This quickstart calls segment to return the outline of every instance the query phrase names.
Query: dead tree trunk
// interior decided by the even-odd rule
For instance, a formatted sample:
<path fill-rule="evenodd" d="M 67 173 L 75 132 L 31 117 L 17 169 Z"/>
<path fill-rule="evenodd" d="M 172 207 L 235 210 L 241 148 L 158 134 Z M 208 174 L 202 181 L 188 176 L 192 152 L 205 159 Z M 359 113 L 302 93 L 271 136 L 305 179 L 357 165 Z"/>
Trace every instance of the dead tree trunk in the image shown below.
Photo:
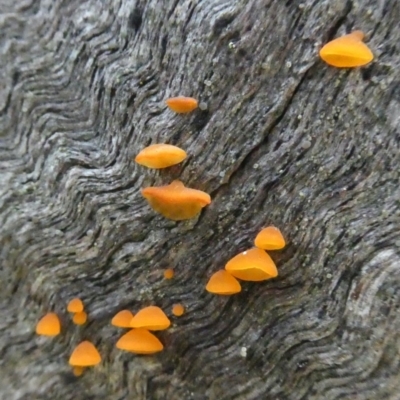
<path fill-rule="evenodd" d="M 398 0 L 177 0 L 0 0 L 0 40 L 0 233 L 1 274 L 0 399 L 40 399 L 285 400 L 399 400 L 400 371 L 400 236 L 399 182 L 400 68 L 400 6 Z M 272 255 L 279 269 L 279 278 L 264 283 L 244 284 L 242 294 L 226 298 L 210 295 L 204 288 L 209 276 L 239 252 L 249 248 L 261 226 L 276 224 L 287 238 L 288 247 Z M 114 344 L 122 332 L 110 325 L 110 318 L 120 309 L 156 304 L 167 310 L 178 301 L 186 306 L 187 314 L 173 320 L 173 328 L 160 334 L 166 350 L 158 355 L 142 358 L 116 349 Z M 154 213 L 139 193 L 143 186 L 166 184 L 175 179 L 212 194 L 212 204 L 195 220 L 175 223 Z M 377 59 L 367 68 L 343 70 L 326 66 L 317 55 L 322 43 L 354 29 L 362 29 Z M 132 160 L 141 148 L 158 141 L 182 146 L 191 156 L 180 166 L 159 172 L 140 167 Z M 75 379 L 67 362 L 73 347 L 83 339 L 94 341 L 103 356 L 101 365 Z M 38 338 L 34 332 L 37 319 L 52 309 L 62 316 L 63 334 L 53 339 Z M 201 108 L 188 115 L 177 115 L 166 109 L 164 99 L 178 95 L 193 96 L 201 101 Z M 88 307 L 89 321 L 84 327 L 73 326 L 65 310 L 66 302 L 79 295 Z M 173 266 L 177 277 L 172 281 L 163 281 L 162 270 Z"/>

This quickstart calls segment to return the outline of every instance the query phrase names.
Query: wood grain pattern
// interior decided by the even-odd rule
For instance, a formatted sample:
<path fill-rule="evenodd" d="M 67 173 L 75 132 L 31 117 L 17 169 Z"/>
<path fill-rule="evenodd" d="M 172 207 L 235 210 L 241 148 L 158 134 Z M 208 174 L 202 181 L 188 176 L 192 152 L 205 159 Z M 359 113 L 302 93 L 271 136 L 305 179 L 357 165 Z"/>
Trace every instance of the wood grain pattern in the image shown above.
<path fill-rule="evenodd" d="M 1 0 L 0 5 L 0 290 L 0 399 L 45 399 L 286 400 L 399 400 L 400 364 L 400 211 L 399 207 L 400 51 L 400 6 L 397 0 L 287 0 L 41 0 Z M 243 292 L 231 298 L 214 297 L 203 290 L 209 276 L 236 254 L 250 246 L 258 230 L 271 223 L 281 228 L 289 244 L 285 249 L 272 254 L 281 275 L 263 284 L 244 284 Z M 135 312 L 142 306 L 155 304 L 169 311 L 174 303 L 183 303 L 187 311 L 169 330 L 160 334 L 166 351 L 154 357 L 137 357 L 114 348 L 121 331 L 109 325 L 113 314 L 126 307 Z M 165 184 L 179 177 L 187 185 L 210 193 L 214 202 L 195 220 L 175 224 L 153 213 L 140 194 L 142 186 Z M 321 43 L 355 29 L 362 29 L 377 59 L 365 69 L 339 70 L 327 66 L 317 58 Z M 163 141 L 184 148 L 190 156 L 183 164 L 166 171 L 152 171 L 135 164 L 133 158 L 144 146 Z M 78 341 L 92 339 L 104 357 L 101 366 L 75 379 L 66 361 Z M 55 339 L 38 338 L 33 332 L 38 319 L 51 309 L 63 317 L 63 334 Z M 188 115 L 176 115 L 166 108 L 163 100 L 178 95 L 197 97 L 201 108 Z M 90 321 L 83 327 L 75 327 L 65 313 L 66 302 L 77 295 L 86 303 Z M 165 282 L 162 273 L 167 266 L 175 268 L 175 279 Z"/>

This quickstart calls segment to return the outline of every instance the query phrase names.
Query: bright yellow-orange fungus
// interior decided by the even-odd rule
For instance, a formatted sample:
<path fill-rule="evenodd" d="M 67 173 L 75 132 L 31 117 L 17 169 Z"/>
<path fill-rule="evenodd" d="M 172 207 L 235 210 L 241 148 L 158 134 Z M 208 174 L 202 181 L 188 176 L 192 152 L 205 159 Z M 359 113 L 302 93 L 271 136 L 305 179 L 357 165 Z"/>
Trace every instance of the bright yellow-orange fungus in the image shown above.
<path fill-rule="evenodd" d="M 158 169 L 170 167 L 183 161 L 187 156 L 186 152 L 180 148 L 172 145 L 164 144 L 154 144 L 149 146 L 144 149 L 136 156 L 135 161 L 139 164 L 145 166 L 149 168 L 153 168 Z"/>
<path fill-rule="evenodd" d="M 174 276 L 174 270 L 169 268 L 164 271 L 164 278 L 167 279 L 172 279 Z"/>
<path fill-rule="evenodd" d="M 142 190 L 142 195 L 146 198 L 153 209 L 167 218 L 176 221 L 189 219 L 195 217 L 201 210 L 204 207 L 211 203 L 210 195 L 202 191 L 189 188 L 186 188 L 182 182 L 178 180 L 174 180 L 170 185 L 157 187 L 148 187 Z"/>
<path fill-rule="evenodd" d="M 147 330 L 142 328 L 136 328 L 131 330 L 125 334 L 120 338 L 116 344 L 116 347 L 119 349 L 132 352 L 139 354 L 151 354 L 159 352 L 163 350 L 163 345 L 156 336 L 151 333 Z"/>
<path fill-rule="evenodd" d="M 238 293 L 241 291 L 241 286 L 237 279 L 230 274 L 224 270 L 220 270 L 213 274 L 209 280 L 206 286 L 206 290 L 211 293 L 222 295 L 230 295 Z"/>
<path fill-rule="evenodd" d="M 84 371 L 84 367 L 74 366 L 76 367 L 73 367 L 72 371 L 74 375 L 74 376 L 78 377 L 82 375 Z"/>
<path fill-rule="evenodd" d="M 86 323 L 87 319 L 87 313 L 84 311 L 76 313 L 75 313 L 73 317 L 73 323 L 77 325 L 82 325 Z"/>
<path fill-rule="evenodd" d="M 192 111 L 197 108 L 198 104 L 197 100 L 193 98 L 189 97 L 186 97 L 181 96 L 177 97 L 166 99 L 166 103 L 171 110 L 177 113 L 188 113 Z"/>
<path fill-rule="evenodd" d="M 51 336 L 55 336 L 59 334 L 61 330 L 61 326 L 59 318 L 56 313 L 49 313 L 40 319 L 36 326 L 36 332 L 38 335 Z"/>
<path fill-rule="evenodd" d="M 184 314 L 185 310 L 184 306 L 181 304 L 174 304 L 172 308 L 172 314 L 178 317 L 182 316 Z"/>
<path fill-rule="evenodd" d="M 255 239 L 255 246 L 261 249 L 268 250 L 276 250 L 284 248 L 286 243 L 280 230 L 273 226 L 268 226 L 259 232 Z"/>
<path fill-rule="evenodd" d="M 243 252 L 234 257 L 226 264 L 225 269 L 236 278 L 247 281 L 263 281 L 277 276 L 278 272 L 274 263 L 270 256 L 263 250 L 258 248 L 253 248 Z"/>
<path fill-rule="evenodd" d="M 67 308 L 68 312 L 75 313 L 81 312 L 85 309 L 84 308 L 82 301 L 78 298 L 73 298 L 68 304 Z"/>
<path fill-rule="evenodd" d="M 115 315 L 111 321 L 111 324 L 114 326 L 124 328 L 128 328 L 130 327 L 130 323 L 134 316 L 131 311 L 127 310 L 122 310 Z"/>
<path fill-rule="evenodd" d="M 133 328 L 142 328 L 155 331 L 158 330 L 165 330 L 170 326 L 171 322 L 162 310 L 161 308 L 154 306 L 150 306 L 144 308 L 137 313 L 131 321 L 130 326 Z"/>
<path fill-rule="evenodd" d="M 68 363 L 72 366 L 85 367 L 97 365 L 101 362 L 101 356 L 96 348 L 91 342 L 87 341 L 83 341 L 75 348 L 71 355 Z"/>
<path fill-rule="evenodd" d="M 357 67 L 365 65 L 372 61 L 374 57 L 373 54 L 366 44 L 362 42 L 364 35 L 361 31 L 356 31 L 328 42 L 320 51 L 320 57 L 329 65 L 341 68 L 346 68 Z"/>

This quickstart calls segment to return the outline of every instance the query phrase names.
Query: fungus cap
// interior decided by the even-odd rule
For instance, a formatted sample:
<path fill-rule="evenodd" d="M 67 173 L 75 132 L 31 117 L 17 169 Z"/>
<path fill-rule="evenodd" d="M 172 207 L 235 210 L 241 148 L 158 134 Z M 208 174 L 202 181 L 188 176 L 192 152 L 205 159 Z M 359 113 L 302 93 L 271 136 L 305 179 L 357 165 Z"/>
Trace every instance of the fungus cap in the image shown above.
<path fill-rule="evenodd" d="M 75 348 L 70 357 L 69 362 L 70 366 L 83 367 L 87 367 L 96 365 L 101 362 L 101 356 L 96 348 L 91 342 L 87 341 L 83 341 Z"/>
<path fill-rule="evenodd" d="M 142 309 L 132 318 L 130 325 L 133 328 L 141 328 L 154 331 L 159 330 L 165 330 L 170 326 L 171 322 L 161 308 L 154 306 L 150 306 Z"/>
<path fill-rule="evenodd" d="M 135 161 L 139 164 L 151 168 L 160 169 L 169 167 L 179 163 L 183 161 L 187 156 L 186 152 L 182 149 L 178 147 L 172 145 L 164 144 L 154 144 L 149 146 L 144 149 L 136 156 Z"/>
<path fill-rule="evenodd" d="M 243 252 L 234 257 L 226 264 L 225 269 L 236 278 L 247 281 L 261 281 L 273 278 L 277 276 L 278 272 L 274 262 L 268 254 L 263 250 L 256 247 Z"/>
<path fill-rule="evenodd" d="M 361 31 L 355 31 L 351 33 L 335 39 L 324 45 L 320 51 L 320 57 L 329 65 L 341 68 L 346 68 L 357 67 L 365 65 L 372 61 L 374 57 L 372 52 L 366 44 L 362 42 L 364 35 Z"/>
<path fill-rule="evenodd" d="M 167 279 L 172 279 L 174 276 L 174 270 L 170 268 L 164 271 L 164 278 Z"/>
<path fill-rule="evenodd" d="M 61 330 L 61 326 L 59 318 L 56 313 L 48 313 L 40 319 L 36 326 L 36 334 L 40 335 L 49 336 L 55 336 L 59 334 Z"/>
<path fill-rule="evenodd" d="M 280 230 L 273 226 L 268 226 L 259 232 L 255 239 L 255 246 L 261 249 L 266 250 L 276 250 L 284 248 L 286 244 L 283 236 Z"/>
<path fill-rule="evenodd" d="M 87 319 L 87 313 L 84 311 L 80 312 L 78 312 L 74 314 L 73 319 L 73 323 L 77 325 L 82 325 L 86 323 Z"/>
<path fill-rule="evenodd" d="M 196 99 L 189 97 L 177 96 L 179 97 L 170 98 L 166 100 L 166 103 L 169 108 L 173 111 L 177 113 L 188 113 L 192 111 L 198 107 L 198 102 Z"/>
<path fill-rule="evenodd" d="M 75 313 L 81 312 L 84 310 L 84 306 L 82 301 L 78 298 L 74 298 L 68 303 L 67 310 L 68 312 Z"/>
<path fill-rule="evenodd" d="M 185 310 L 184 306 L 181 304 L 174 304 L 172 308 L 172 314 L 178 317 L 182 316 L 184 314 Z"/>
<path fill-rule="evenodd" d="M 132 352 L 139 354 L 151 354 L 159 352 L 163 350 L 163 346 L 157 337 L 147 330 L 142 328 L 134 328 L 125 334 L 120 338 L 116 344 L 116 347 L 119 349 Z"/>
<path fill-rule="evenodd" d="M 204 207 L 211 203 L 210 195 L 202 191 L 185 187 L 181 181 L 177 180 L 166 186 L 154 187 L 148 187 L 142 190 L 142 194 L 148 201 L 151 207 L 157 212 L 161 214 L 165 217 L 176 221 L 189 219 L 195 217 L 201 210 Z"/>
<path fill-rule="evenodd" d="M 213 274 L 210 278 L 206 286 L 206 290 L 211 293 L 215 294 L 224 295 L 230 295 L 238 293 L 241 291 L 241 286 L 237 279 L 225 270 L 220 270 Z"/>
<path fill-rule="evenodd" d="M 131 311 L 127 310 L 122 310 L 115 315 L 111 321 L 111 324 L 114 326 L 124 328 L 130 328 L 130 323 L 134 316 Z"/>

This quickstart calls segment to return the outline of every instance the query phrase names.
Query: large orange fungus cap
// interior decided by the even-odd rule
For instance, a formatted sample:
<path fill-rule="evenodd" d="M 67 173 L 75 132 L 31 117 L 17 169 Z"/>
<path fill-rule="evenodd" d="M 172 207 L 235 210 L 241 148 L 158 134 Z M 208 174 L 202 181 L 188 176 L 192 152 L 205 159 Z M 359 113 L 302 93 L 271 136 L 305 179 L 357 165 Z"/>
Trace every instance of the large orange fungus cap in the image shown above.
<path fill-rule="evenodd" d="M 278 272 L 274 262 L 268 254 L 264 250 L 257 248 L 253 248 L 243 252 L 234 257 L 226 264 L 225 269 L 236 278 L 247 281 L 263 281 L 277 276 Z"/>
<path fill-rule="evenodd" d="M 187 156 L 186 152 L 180 148 L 172 145 L 164 144 L 154 144 L 149 146 L 144 149 L 136 156 L 135 161 L 139 164 L 145 166 L 149 168 L 153 168 L 158 169 L 170 167 L 183 161 Z"/>
<path fill-rule="evenodd" d="M 161 308 L 154 306 L 150 306 L 142 309 L 135 315 L 131 321 L 130 326 L 133 328 L 142 328 L 155 331 L 158 330 L 165 330 L 170 326 L 171 322 Z"/>
<path fill-rule="evenodd" d="M 355 31 L 351 33 L 328 42 L 320 51 L 320 57 L 329 65 L 341 68 L 359 67 L 367 64 L 372 61 L 374 57 L 372 52 L 366 44 L 362 42 L 364 35 L 361 31 Z"/>
<path fill-rule="evenodd" d="M 169 108 L 173 111 L 177 113 L 188 113 L 192 111 L 197 108 L 198 104 L 198 102 L 195 98 L 187 97 L 180 96 L 178 97 L 170 98 L 166 100 L 166 103 Z"/>
<path fill-rule="evenodd" d="M 68 312 L 75 313 L 81 312 L 84 310 L 84 306 L 82 301 L 78 298 L 74 298 L 68 303 L 67 310 Z"/>
<path fill-rule="evenodd" d="M 122 310 L 115 315 L 111 321 L 111 324 L 114 326 L 124 328 L 128 328 L 130 327 L 130 323 L 134 316 L 131 311 L 127 310 Z"/>
<path fill-rule="evenodd" d="M 96 348 L 91 342 L 87 341 L 83 341 L 75 348 L 70 357 L 69 362 L 70 366 L 83 367 L 87 367 L 96 365 L 101 362 L 101 356 Z"/>
<path fill-rule="evenodd" d="M 136 328 L 131 330 L 125 334 L 120 338 L 116 344 L 116 347 L 119 349 L 132 352 L 139 354 L 152 354 L 163 350 L 163 346 L 157 337 L 147 330 L 142 328 Z"/>
<path fill-rule="evenodd" d="M 175 180 L 170 185 L 158 187 L 148 187 L 142 190 L 142 194 L 148 201 L 151 207 L 165 217 L 176 221 L 189 219 L 194 217 L 200 212 L 202 208 L 210 204 L 211 200 L 210 195 L 202 191 L 185 187 L 181 181 Z"/>
<path fill-rule="evenodd" d="M 286 243 L 284 238 L 280 230 L 273 226 L 268 226 L 259 232 L 255 239 L 255 246 L 261 249 L 268 250 L 276 250 L 284 248 Z"/>
<path fill-rule="evenodd" d="M 211 293 L 215 294 L 224 295 L 230 295 L 238 293 L 241 291 L 241 286 L 237 279 L 230 274 L 224 270 L 220 270 L 213 274 L 209 280 L 206 286 L 206 290 Z"/>
<path fill-rule="evenodd" d="M 61 330 L 61 326 L 59 318 L 56 313 L 49 313 L 40 319 L 36 326 L 36 332 L 38 335 L 51 336 L 55 336 L 59 334 Z"/>

